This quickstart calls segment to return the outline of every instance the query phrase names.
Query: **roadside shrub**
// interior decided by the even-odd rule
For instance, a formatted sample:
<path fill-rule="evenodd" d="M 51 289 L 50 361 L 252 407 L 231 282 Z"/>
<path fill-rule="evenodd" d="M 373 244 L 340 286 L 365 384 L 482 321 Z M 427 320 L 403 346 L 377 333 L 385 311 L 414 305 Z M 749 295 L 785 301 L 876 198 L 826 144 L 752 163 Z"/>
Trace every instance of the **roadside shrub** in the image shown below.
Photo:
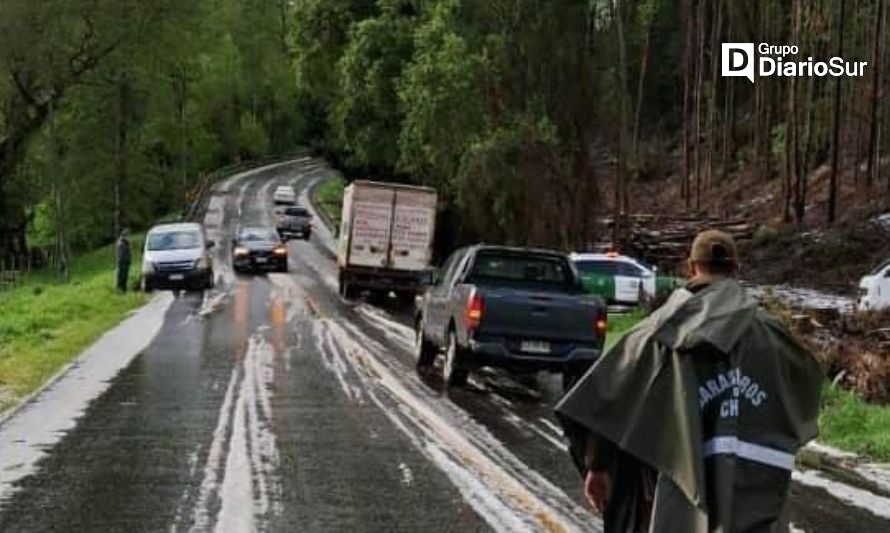
<path fill-rule="evenodd" d="M 752 239 L 752 245 L 758 247 L 770 244 L 776 241 L 780 237 L 780 232 L 775 228 L 769 225 L 764 224 L 759 226 L 755 232 Z"/>

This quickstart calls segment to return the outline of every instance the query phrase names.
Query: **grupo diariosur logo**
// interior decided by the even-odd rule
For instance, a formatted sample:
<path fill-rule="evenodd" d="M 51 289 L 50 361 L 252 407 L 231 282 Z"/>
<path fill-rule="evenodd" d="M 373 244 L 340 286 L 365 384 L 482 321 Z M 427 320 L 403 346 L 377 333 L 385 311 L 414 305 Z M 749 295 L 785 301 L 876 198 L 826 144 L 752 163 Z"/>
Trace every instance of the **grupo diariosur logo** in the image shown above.
<path fill-rule="evenodd" d="M 860 77 L 864 75 L 867 61 L 848 61 L 840 57 L 832 57 L 826 61 L 816 60 L 812 57 L 807 57 L 803 60 L 798 60 L 799 48 L 795 45 L 772 45 L 763 42 L 756 46 L 757 56 L 755 58 L 755 43 L 722 43 L 721 68 L 723 77 L 746 77 L 754 84 L 756 71 L 758 77 L 796 77 L 813 76 L 820 77 L 831 76 Z"/>

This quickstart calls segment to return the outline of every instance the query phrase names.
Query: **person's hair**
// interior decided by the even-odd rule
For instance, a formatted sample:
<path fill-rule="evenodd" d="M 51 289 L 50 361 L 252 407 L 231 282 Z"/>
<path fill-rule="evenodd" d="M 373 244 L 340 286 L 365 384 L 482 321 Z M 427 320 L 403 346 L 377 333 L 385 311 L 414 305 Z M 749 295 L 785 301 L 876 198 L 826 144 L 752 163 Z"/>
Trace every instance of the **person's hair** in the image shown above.
<path fill-rule="evenodd" d="M 728 261 L 694 261 L 699 268 L 709 274 L 728 277 L 736 275 L 738 271 L 738 265 L 729 259 Z"/>

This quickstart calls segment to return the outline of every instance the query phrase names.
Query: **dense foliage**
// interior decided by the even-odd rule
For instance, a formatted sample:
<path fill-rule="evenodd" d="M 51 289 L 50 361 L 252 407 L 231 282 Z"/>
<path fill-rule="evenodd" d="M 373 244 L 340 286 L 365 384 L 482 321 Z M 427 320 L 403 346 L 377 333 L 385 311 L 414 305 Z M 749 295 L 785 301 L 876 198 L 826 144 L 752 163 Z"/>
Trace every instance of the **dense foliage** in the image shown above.
<path fill-rule="evenodd" d="M 88 247 L 110 240 L 121 225 L 139 226 L 178 208 L 200 173 L 227 163 L 271 153 L 286 153 L 302 145 L 317 147 L 350 174 L 434 185 L 445 199 L 445 240 L 468 239 L 574 247 L 589 245 L 604 214 L 635 210 L 637 184 L 674 178 L 689 210 L 708 210 L 721 187 L 745 174 L 781 184 L 780 215 L 801 222 L 814 202 L 828 206 L 828 222 L 837 214 L 836 190 L 848 182 L 867 188 L 879 183 L 887 139 L 885 80 L 888 36 L 884 0 L 825 0 L 763 1 L 750 6 L 727 0 L 198 0 L 6 0 L 0 12 L 0 255 L 32 245 Z M 841 52 L 846 59 L 869 61 L 865 76 L 857 78 L 769 78 L 755 83 L 719 76 L 721 42 L 798 44 L 802 57 L 828 58 Z M 830 169 L 830 186 L 817 190 L 812 181 L 819 170 Z"/>
<path fill-rule="evenodd" d="M 200 174 L 215 167 L 267 154 L 291 152 L 304 136 L 304 122 L 297 106 L 289 40 L 290 2 L 261 0 L 40 0 L 10 0 L 0 5 L 0 223 L 0 256 L 23 252 L 25 246 L 46 246 L 57 256 L 111 241 L 122 226 L 142 227 L 166 214 L 180 210 Z"/>

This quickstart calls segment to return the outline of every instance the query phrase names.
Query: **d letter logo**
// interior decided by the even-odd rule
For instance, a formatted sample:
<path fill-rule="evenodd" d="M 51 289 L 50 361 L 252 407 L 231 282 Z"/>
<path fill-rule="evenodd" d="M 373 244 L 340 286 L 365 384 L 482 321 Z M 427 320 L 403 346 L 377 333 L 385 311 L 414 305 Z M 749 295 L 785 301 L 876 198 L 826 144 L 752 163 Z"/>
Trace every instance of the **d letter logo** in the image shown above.
<path fill-rule="evenodd" d="M 722 43 L 722 54 L 721 58 L 722 76 L 727 77 L 746 77 L 754 84 L 754 43 Z"/>

